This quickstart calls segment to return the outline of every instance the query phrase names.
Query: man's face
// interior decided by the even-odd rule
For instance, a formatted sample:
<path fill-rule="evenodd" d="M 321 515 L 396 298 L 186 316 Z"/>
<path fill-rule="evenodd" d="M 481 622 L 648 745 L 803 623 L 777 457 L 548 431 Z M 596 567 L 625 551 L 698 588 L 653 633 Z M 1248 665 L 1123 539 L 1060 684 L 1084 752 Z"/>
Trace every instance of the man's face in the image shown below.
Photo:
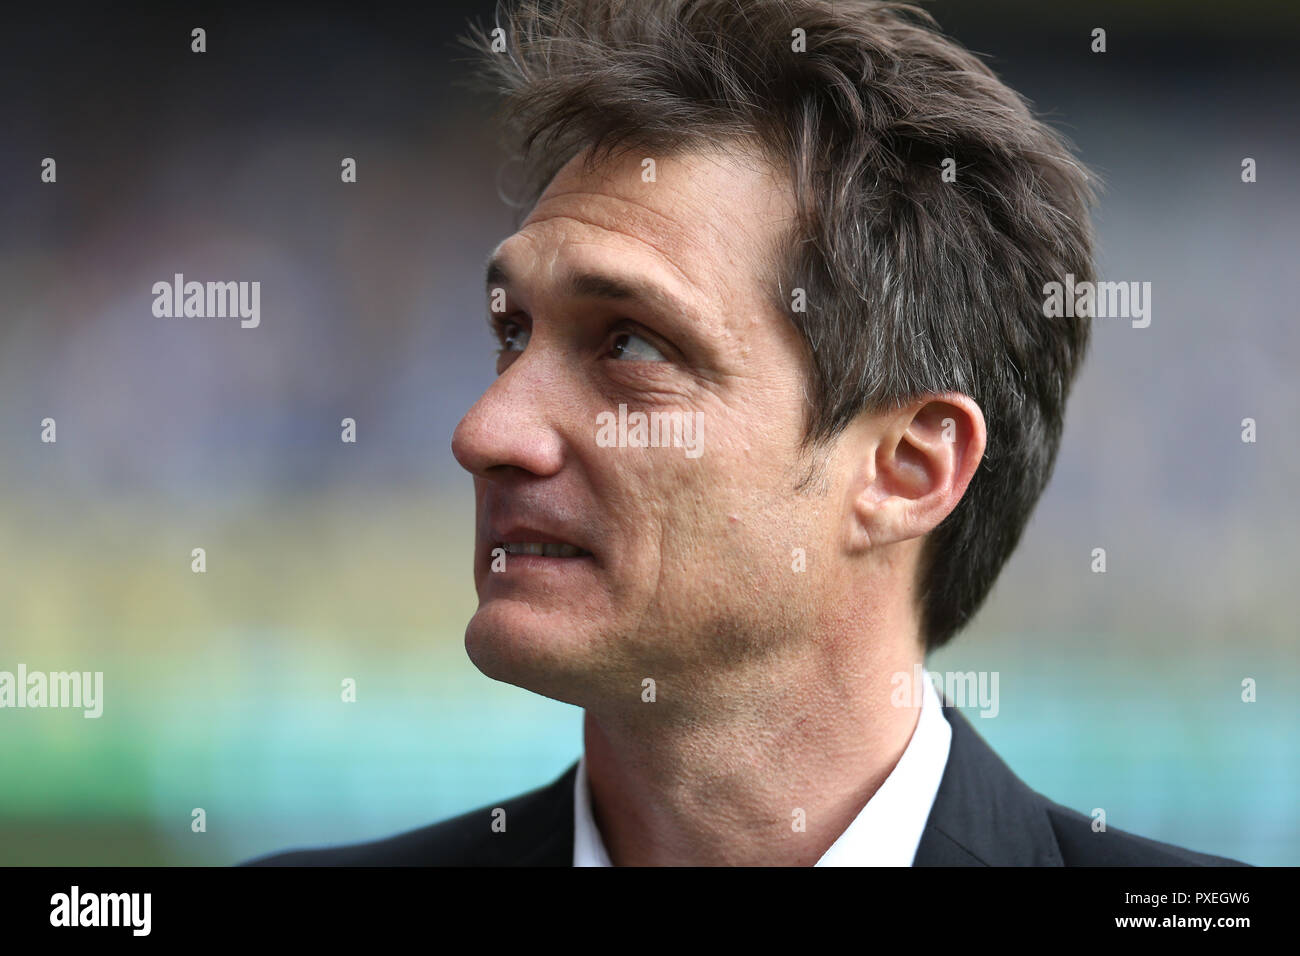
<path fill-rule="evenodd" d="M 700 691 L 724 670 L 796 649 L 833 593 L 830 573 L 844 483 L 831 471 L 809 491 L 795 491 L 812 466 L 798 451 L 804 428 L 806 358 L 790 319 L 772 302 L 778 283 L 773 254 L 793 211 L 785 182 L 749 155 L 713 151 L 655 158 L 654 181 L 646 182 L 640 153 L 607 162 L 592 174 L 571 161 L 553 180 L 521 228 L 498 247 L 488 281 L 488 310 L 502 344 L 496 379 L 458 425 L 452 444 L 457 460 L 474 475 L 478 521 L 474 571 L 480 604 L 466 631 L 467 652 L 486 675 L 582 706 L 621 699 L 639 705 L 643 678 L 655 678 L 660 696 Z M 636 433 L 636 414 L 677 413 L 685 427 L 675 448 L 671 428 Z M 569 544 L 537 555 L 527 544 Z M 667 437 L 669 447 L 634 447 L 643 444 Z M 619 428 L 620 406 L 626 406 L 627 429 Z"/>

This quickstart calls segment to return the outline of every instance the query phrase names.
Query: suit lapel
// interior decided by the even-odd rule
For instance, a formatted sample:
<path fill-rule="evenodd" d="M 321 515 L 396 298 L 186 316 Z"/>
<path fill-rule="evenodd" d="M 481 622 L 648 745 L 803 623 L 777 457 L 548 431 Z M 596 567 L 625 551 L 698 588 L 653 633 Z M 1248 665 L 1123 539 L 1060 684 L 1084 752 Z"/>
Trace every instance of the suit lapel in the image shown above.
<path fill-rule="evenodd" d="M 530 796 L 525 807 L 521 808 L 527 816 L 520 823 L 530 838 L 526 846 L 519 847 L 511 864 L 521 866 L 573 866 L 574 794 L 577 765 L 576 761 L 558 779 Z"/>
<path fill-rule="evenodd" d="M 952 727 L 951 748 L 940 786 L 914 859 L 913 866 L 1062 866 L 1063 859 L 1045 809 L 1045 801 L 1015 776 L 958 711 L 945 702 L 942 712 Z"/>

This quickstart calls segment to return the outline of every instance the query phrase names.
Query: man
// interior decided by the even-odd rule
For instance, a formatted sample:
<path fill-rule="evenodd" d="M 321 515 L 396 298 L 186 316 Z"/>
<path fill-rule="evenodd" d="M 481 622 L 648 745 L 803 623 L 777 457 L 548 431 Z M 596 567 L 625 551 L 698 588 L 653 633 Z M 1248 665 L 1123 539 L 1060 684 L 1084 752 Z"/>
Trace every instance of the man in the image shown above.
<path fill-rule="evenodd" d="M 1089 175 L 1019 97 L 914 9 L 867 2 L 716 0 L 568 0 L 542 9 L 525 4 L 496 30 L 476 36 L 532 172 L 527 219 L 490 257 L 487 312 L 500 346 L 496 379 L 457 427 L 452 451 L 475 480 L 478 536 L 473 568 L 481 605 L 466 629 L 467 654 L 486 675 L 584 708 L 584 756 L 558 780 L 536 792 L 378 843 L 284 854 L 275 864 L 904 865 L 1222 864 L 1230 862 L 1110 830 L 1027 789 L 930 685 L 898 689 L 974 615 L 1016 544 L 1054 465 L 1066 398 L 1088 345 L 1088 320 L 1044 314 L 1044 283 L 1093 277 Z"/>

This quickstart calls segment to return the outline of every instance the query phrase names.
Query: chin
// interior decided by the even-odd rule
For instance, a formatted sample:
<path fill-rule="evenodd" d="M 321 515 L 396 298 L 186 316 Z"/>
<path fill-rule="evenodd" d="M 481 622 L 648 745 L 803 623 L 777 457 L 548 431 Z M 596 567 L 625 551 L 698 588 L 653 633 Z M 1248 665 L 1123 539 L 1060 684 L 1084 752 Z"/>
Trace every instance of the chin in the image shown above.
<path fill-rule="evenodd" d="M 590 645 L 579 636 L 578 625 L 563 613 L 557 613 L 543 622 L 525 606 L 505 601 L 494 601 L 478 610 L 468 624 L 465 634 L 465 650 L 474 666 L 487 677 L 568 703 L 578 704 L 584 696 L 583 689 L 598 678 L 587 662 L 586 650 Z"/>

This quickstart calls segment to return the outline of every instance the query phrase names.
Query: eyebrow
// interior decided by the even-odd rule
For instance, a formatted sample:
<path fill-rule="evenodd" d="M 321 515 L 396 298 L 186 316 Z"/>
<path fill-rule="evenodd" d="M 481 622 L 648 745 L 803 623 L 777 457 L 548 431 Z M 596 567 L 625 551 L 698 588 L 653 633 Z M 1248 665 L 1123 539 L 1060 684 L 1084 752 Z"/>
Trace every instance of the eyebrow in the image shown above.
<path fill-rule="evenodd" d="M 592 271 L 571 271 L 564 276 L 561 286 L 564 292 L 573 297 L 599 299 L 622 302 L 643 302 L 655 308 L 681 314 L 690 314 L 690 311 L 682 301 L 653 282 Z M 489 287 L 496 285 L 507 285 L 511 283 L 511 277 L 502 260 L 495 256 L 487 263 L 485 283 Z"/>

